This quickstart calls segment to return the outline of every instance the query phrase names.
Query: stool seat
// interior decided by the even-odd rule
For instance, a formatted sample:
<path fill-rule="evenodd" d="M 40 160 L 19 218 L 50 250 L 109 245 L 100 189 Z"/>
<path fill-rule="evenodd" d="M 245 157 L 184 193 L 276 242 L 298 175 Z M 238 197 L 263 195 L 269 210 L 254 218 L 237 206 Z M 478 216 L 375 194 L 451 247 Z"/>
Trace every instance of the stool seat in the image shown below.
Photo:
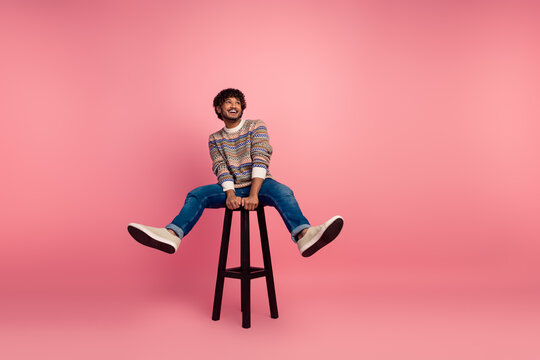
<path fill-rule="evenodd" d="M 225 211 L 221 245 L 213 309 L 212 320 L 219 320 L 220 316 L 224 282 L 225 277 L 241 279 L 241 294 L 242 328 L 249 328 L 251 324 L 250 313 L 250 283 L 251 279 L 262 277 L 266 277 L 267 289 L 269 300 L 271 318 L 278 318 L 278 313 L 270 254 L 267 230 L 264 209 L 264 205 L 260 204 L 255 210 L 247 210 L 243 207 L 233 210 L 226 208 Z M 241 215 L 241 266 L 230 268 L 226 268 L 227 257 L 232 219 L 232 215 L 234 211 L 240 211 Z M 249 248 L 250 240 L 249 211 L 256 211 L 258 220 L 264 267 L 254 267 L 250 265 L 250 252 Z"/>

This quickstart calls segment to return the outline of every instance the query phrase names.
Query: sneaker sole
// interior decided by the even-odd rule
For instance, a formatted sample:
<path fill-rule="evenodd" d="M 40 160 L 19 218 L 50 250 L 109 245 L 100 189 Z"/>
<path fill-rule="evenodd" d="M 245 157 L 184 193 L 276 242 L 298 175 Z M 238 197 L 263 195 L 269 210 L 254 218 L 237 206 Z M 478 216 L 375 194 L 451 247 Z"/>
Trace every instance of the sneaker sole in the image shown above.
<path fill-rule="evenodd" d="M 172 245 L 156 240 L 140 229 L 135 227 L 131 225 L 128 225 L 128 231 L 133 238 L 138 242 L 146 246 L 154 248 L 170 254 L 175 253 L 176 249 Z"/>
<path fill-rule="evenodd" d="M 328 244 L 335 239 L 340 232 L 343 226 L 344 222 L 342 218 L 338 218 L 329 225 L 320 238 L 320 239 L 304 251 L 302 254 L 303 257 L 308 257 L 312 255 L 323 247 Z"/>

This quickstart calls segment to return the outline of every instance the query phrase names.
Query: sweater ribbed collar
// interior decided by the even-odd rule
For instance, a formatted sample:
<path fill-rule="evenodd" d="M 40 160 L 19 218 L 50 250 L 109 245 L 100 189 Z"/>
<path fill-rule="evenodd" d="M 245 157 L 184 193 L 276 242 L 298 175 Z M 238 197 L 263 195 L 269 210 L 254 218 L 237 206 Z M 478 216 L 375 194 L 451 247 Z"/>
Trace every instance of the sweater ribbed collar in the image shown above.
<path fill-rule="evenodd" d="M 236 126 L 233 128 L 231 128 L 223 127 L 223 130 L 227 133 L 233 133 L 239 131 L 241 129 L 245 122 L 245 119 L 242 119 L 240 123 Z"/>

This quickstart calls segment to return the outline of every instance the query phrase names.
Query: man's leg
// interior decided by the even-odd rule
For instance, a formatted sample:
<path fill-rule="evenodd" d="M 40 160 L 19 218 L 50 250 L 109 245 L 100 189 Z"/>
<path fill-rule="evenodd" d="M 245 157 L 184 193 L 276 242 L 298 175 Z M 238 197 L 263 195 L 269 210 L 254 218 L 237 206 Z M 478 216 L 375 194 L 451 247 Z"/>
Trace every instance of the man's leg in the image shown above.
<path fill-rule="evenodd" d="M 308 221 L 301 212 L 297 202 L 291 189 L 284 185 L 272 179 L 265 179 L 259 192 L 259 199 L 265 205 L 272 205 L 278 210 L 291 234 L 293 242 L 297 244 L 299 250 L 302 256 L 309 257 L 335 239 L 340 232 L 343 226 L 343 218 L 338 215 L 333 217 L 324 223 L 315 227 L 311 227 Z"/>
<path fill-rule="evenodd" d="M 309 222 L 302 213 L 292 190 L 285 185 L 280 183 L 273 179 L 267 178 L 264 181 L 259 192 L 259 199 L 263 205 L 269 205 L 275 207 L 281 216 L 285 224 L 291 235 L 293 242 L 297 243 L 296 236 L 311 227 Z"/>
<path fill-rule="evenodd" d="M 165 226 L 166 229 L 174 231 L 179 238 L 182 238 L 190 232 L 201 216 L 205 208 L 218 208 L 225 207 L 226 195 L 222 187 L 218 184 L 213 184 L 211 185 L 206 185 L 195 188 L 187 194 L 185 202 L 179 214 L 173 219 L 171 223 Z"/>
<path fill-rule="evenodd" d="M 226 196 L 222 188 L 219 184 L 201 186 L 194 189 L 188 193 L 183 207 L 179 214 L 165 228 L 153 227 L 136 223 L 130 223 L 128 226 L 128 231 L 135 240 L 142 244 L 171 254 L 176 252 L 179 246 L 181 239 L 191 230 L 202 214 L 204 208 L 217 208 L 225 206 Z"/>

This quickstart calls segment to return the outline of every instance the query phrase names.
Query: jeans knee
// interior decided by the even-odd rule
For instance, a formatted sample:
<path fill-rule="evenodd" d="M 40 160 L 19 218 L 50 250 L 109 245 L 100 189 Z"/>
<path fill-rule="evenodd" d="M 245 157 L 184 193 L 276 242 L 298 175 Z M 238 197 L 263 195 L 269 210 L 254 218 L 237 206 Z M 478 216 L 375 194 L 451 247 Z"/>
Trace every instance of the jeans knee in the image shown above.
<path fill-rule="evenodd" d="M 260 192 L 258 196 L 273 199 L 274 202 L 280 199 L 294 198 L 294 193 L 291 188 L 287 186 L 274 180 L 267 181 L 271 179 L 266 179 Z"/>
<path fill-rule="evenodd" d="M 284 184 L 281 190 L 281 194 L 284 196 L 293 196 L 294 198 L 294 193 L 292 189 L 285 185 Z"/>
<path fill-rule="evenodd" d="M 201 196 L 201 193 L 196 189 L 189 191 L 186 197 L 186 202 L 191 201 L 189 200 L 200 202 L 202 203 L 203 201 L 203 196 Z"/>
<path fill-rule="evenodd" d="M 294 198 L 294 193 L 292 190 L 292 189 L 285 185 L 281 184 L 280 186 L 275 189 L 278 190 L 273 193 L 273 197 L 274 197 L 277 199 L 282 198 L 280 199 L 287 198 Z"/>

